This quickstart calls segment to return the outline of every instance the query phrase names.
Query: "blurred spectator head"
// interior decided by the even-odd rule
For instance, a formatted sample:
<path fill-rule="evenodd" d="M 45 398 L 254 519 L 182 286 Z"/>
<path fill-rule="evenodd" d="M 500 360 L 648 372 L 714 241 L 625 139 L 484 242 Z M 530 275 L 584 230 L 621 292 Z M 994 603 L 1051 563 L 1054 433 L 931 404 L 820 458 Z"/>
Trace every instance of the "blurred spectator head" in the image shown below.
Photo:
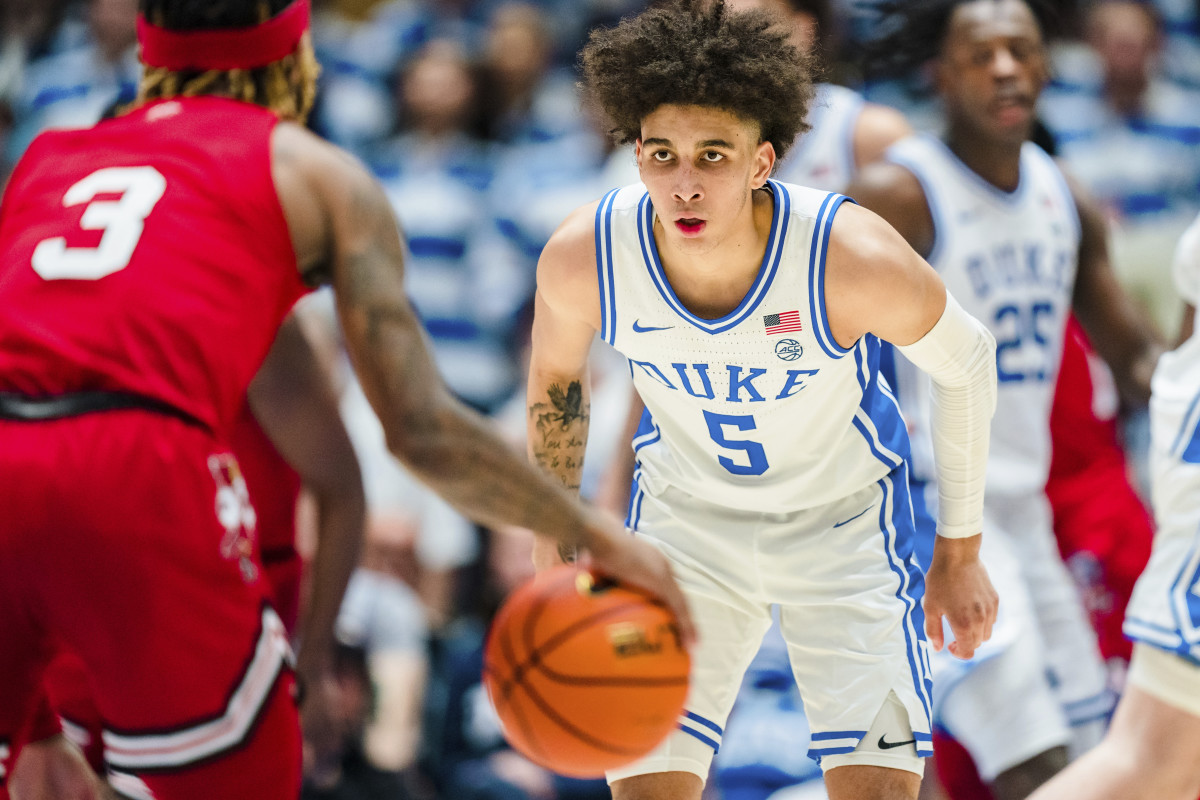
<path fill-rule="evenodd" d="M 475 124 L 477 96 L 476 78 L 471 64 L 462 46 L 453 40 L 439 39 L 426 44 L 406 67 L 399 79 L 399 101 L 401 121 L 404 128 L 432 135 L 439 135 L 471 129 Z"/>
<path fill-rule="evenodd" d="M 790 30 L 792 43 L 803 52 L 816 52 L 824 61 L 831 57 L 834 49 L 835 31 L 834 13 L 829 0 L 726 0 L 726 6 L 735 11 L 755 9 L 765 11 L 783 20 Z"/>
<path fill-rule="evenodd" d="M 1110 91 L 1141 94 L 1155 71 L 1162 42 L 1162 21 L 1156 9 L 1148 2 L 1137 2 L 1133 0 L 1102 0 L 1088 10 L 1084 25 L 1085 39 L 1100 57 L 1103 66 L 1105 83 Z"/>
<path fill-rule="evenodd" d="M 138 11 L 138 0 L 89 0 L 88 15 L 90 29 L 95 42 L 104 58 L 110 62 L 116 62 L 136 41 L 136 19 Z"/>
<path fill-rule="evenodd" d="M 493 87 L 501 91 L 509 98 L 528 98 L 538 86 L 550 65 L 553 46 L 550 31 L 538 7 L 528 3 L 515 2 L 501 5 L 490 19 L 484 48 L 483 61 Z"/>
<path fill-rule="evenodd" d="M 269 108 L 285 119 L 305 121 L 314 101 L 319 70 L 309 33 L 305 33 L 294 52 L 277 61 L 255 69 L 223 71 L 173 70 L 146 66 L 139 92 L 140 99 L 148 101 L 192 94 L 212 95 L 238 98 Z M 176 31 L 216 30 L 252 26 L 273 17 L 291 5 L 294 0 L 211 0 L 205 3 L 186 2 L 182 0 L 141 0 L 141 10 L 152 24 Z M 118 2 L 118 0 L 92 0 L 96 2 Z"/>

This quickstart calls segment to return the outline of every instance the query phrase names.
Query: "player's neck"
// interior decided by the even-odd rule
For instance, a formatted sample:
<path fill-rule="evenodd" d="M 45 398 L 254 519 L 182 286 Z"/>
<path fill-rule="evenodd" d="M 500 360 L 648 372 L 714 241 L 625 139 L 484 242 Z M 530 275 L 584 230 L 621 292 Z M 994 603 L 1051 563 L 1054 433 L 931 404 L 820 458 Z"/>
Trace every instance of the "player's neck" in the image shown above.
<path fill-rule="evenodd" d="M 986 138 L 973 131 L 957 128 L 951 123 L 945 140 L 948 147 L 963 164 L 985 181 L 1003 192 L 1015 191 L 1019 185 L 1022 141 L 1009 142 Z"/>
<path fill-rule="evenodd" d="M 755 191 L 728 235 L 708 248 L 682 247 L 669 236 L 656 215 L 654 226 L 654 239 L 665 274 L 677 298 L 692 313 L 704 319 L 718 319 L 738 307 L 757 277 L 766 249 L 774 216 L 774 197 L 770 191 Z"/>

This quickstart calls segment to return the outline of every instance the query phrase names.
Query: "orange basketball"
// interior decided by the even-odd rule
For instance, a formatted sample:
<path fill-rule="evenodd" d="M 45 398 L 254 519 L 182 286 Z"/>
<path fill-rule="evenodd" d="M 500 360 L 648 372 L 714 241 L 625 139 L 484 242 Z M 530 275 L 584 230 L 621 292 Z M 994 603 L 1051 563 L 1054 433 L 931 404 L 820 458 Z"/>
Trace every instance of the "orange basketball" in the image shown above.
<path fill-rule="evenodd" d="M 533 761 L 561 775 L 594 778 L 646 755 L 675 728 L 688 690 L 690 657 L 680 641 L 677 623 L 671 611 L 643 594 L 566 564 L 540 574 L 513 592 L 499 612 L 490 630 L 484 656 L 484 682 L 510 744 Z"/>

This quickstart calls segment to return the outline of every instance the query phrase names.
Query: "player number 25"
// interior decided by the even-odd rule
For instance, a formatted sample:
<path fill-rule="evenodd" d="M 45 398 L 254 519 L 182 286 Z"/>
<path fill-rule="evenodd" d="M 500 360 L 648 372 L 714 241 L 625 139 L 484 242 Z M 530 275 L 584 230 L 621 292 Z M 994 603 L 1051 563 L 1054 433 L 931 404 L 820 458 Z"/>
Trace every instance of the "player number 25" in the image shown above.
<path fill-rule="evenodd" d="M 724 455 L 718 455 L 718 462 L 729 472 L 736 475 L 762 475 L 769 467 L 764 448 L 759 442 L 748 440 L 731 440 L 725 436 L 725 427 L 731 427 L 739 431 L 756 430 L 756 424 L 752 415 L 729 415 L 719 414 L 704 410 L 703 412 L 711 439 L 722 448 L 744 452 L 747 463 L 740 463 L 742 459 L 736 460 Z"/>
<path fill-rule="evenodd" d="M 104 231 L 95 247 L 68 247 L 65 237 L 54 237 L 39 242 L 32 255 L 32 268 L 45 280 L 69 279 L 96 280 L 125 268 L 128 264 L 144 230 L 144 222 L 165 191 L 167 181 L 155 168 L 147 166 L 133 167 L 111 167 L 97 170 L 70 187 L 63 199 L 64 206 L 69 207 L 84 203 L 88 204 L 80 220 L 81 229 Z M 120 194 L 118 199 L 94 200 L 100 194 Z"/>

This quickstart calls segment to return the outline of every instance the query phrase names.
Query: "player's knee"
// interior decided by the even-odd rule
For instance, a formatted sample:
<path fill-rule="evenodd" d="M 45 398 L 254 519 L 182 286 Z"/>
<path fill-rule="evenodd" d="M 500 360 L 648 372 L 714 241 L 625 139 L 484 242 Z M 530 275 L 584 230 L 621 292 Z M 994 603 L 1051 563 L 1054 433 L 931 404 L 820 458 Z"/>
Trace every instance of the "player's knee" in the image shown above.
<path fill-rule="evenodd" d="M 633 776 L 615 781 L 611 784 L 612 800 L 700 800 L 703 790 L 703 781 L 695 774 L 688 772 L 667 772 Z"/>
<path fill-rule="evenodd" d="M 998 774 L 991 787 L 994 797 L 998 800 L 1022 800 L 1060 771 L 1065 768 L 1068 762 L 1068 751 L 1066 746 L 1057 746 L 1042 752 Z"/>
<path fill-rule="evenodd" d="M 828 770 L 825 774 L 826 789 L 830 800 L 917 800 L 922 776 L 906 770 L 862 764 L 854 764 L 836 767 Z"/>

